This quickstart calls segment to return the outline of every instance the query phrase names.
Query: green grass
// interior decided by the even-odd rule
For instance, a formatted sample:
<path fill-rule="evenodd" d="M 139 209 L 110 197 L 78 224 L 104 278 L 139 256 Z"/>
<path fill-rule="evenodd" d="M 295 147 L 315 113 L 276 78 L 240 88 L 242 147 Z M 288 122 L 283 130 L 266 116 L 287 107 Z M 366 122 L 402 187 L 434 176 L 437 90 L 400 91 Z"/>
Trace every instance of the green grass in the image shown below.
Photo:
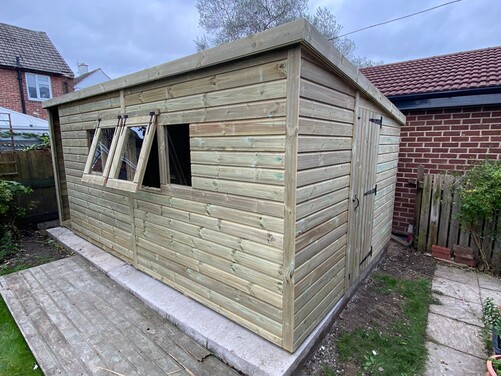
<path fill-rule="evenodd" d="M 20 264 L 13 267 L 0 267 L 0 276 L 5 275 L 19 271 L 23 270 L 29 267 L 29 266 L 24 264 Z"/>
<path fill-rule="evenodd" d="M 396 321 L 390 329 L 382 330 L 377 327 L 377 323 L 373 323 L 370 329 L 360 328 L 352 332 L 340 334 L 336 342 L 336 346 L 341 362 L 351 361 L 359 365 L 366 375 L 378 375 L 407 376 L 418 375 L 423 372 L 426 360 L 425 336 L 428 310 L 429 306 L 432 302 L 431 291 L 431 284 L 428 279 L 412 280 L 400 280 L 387 275 L 375 275 L 377 283 L 376 291 L 384 294 L 397 293 L 404 298 L 402 309 L 404 313 Z M 324 374 L 330 374 L 324 370 Z"/>
<path fill-rule="evenodd" d="M 33 370 L 36 362 L 30 350 L 17 326 L 8 309 L 3 299 L 0 296 L 0 376 L 6 376 L 43 375 L 40 369 Z"/>

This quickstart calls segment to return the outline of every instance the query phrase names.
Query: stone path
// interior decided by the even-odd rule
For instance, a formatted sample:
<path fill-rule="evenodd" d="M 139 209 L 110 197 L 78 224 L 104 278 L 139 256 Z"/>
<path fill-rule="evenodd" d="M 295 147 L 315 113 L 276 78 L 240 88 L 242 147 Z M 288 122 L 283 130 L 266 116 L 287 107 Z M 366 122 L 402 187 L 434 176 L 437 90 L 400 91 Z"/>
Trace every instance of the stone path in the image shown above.
<path fill-rule="evenodd" d="M 430 305 L 427 330 L 429 358 L 425 375 L 430 376 L 453 375 L 457 376 L 484 375 L 486 371 L 486 356 L 481 330 L 482 302 L 488 297 L 493 298 L 496 304 L 501 304 L 501 280 L 490 276 L 439 264 L 434 276 L 432 286 L 433 291 L 438 292 L 432 295 L 441 303 Z"/>
<path fill-rule="evenodd" d="M 45 375 L 96 375 L 100 376 L 121 375 L 133 376 L 150 375 L 237 375 L 239 374 L 216 358 L 204 347 L 196 343 L 180 330 L 156 313 L 85 260 L 80 255 L 64 259 L 0 278 L 0 291 Z"/>

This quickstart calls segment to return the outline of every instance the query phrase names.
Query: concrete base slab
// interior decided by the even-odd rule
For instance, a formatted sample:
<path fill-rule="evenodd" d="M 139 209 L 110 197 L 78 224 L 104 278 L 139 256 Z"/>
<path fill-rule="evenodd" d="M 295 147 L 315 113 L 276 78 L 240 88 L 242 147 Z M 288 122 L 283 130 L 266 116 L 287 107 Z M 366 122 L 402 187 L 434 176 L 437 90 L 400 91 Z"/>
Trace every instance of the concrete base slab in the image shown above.
<path fill-rule="evenodd" d="M 468 353 L 479 358 L 484 358 L 481 328 L 473 325 L 466 325 L 458 321 L 433 313 L 429 313 L 428 318 L 427 335 L 433 342 L 444 345 L 451 348 L 464 353 Z"/>
<path fill-rule="evenodd" d="M 484 360 L 471 355 L 467 354 L 461 352 L 439 344 L 427 342 L 427 348 L 429 356 L 425 374 L 427 376 L 443 376 L 447 375 L 476 376 L 482 375 L 478 370 L 486 370 L 486 366 Z"/>
<path fill-rule="evenodd" d="M 319 337 L 330 324 L 337 313 L 344 303 L 343 299 L 335 306 L 295 353 L 291 354 L 267 341 L 212 310 L 200 304 L 162 283 L 150 277 L 115 257 L 79 237 L 68 229 L 59 227 L 47 232 L 69 249 L 82 255 L 112 279 L 139 298 L 148 306 L 156 311 L 173 323 L 195 340 L 206 347 L 217 356 L 241 372 L 251 375 L 290 375 L 305 358 L 309 353 Z"/>
<path fill-rule="evenodd" d="M 433 294 L 433 298 L 437 300 L 440 304 L 431 304 L 429 308 L 429 312 L 444 316 L 456 320 L 481 327 L 483 326 L 481 321 L 482 311 L 482 305 L 455 298 L 444 295 Z"/>
<path fill-rule="evenodd" d="M 440 292 L 444 295 L 458 299 L 463 300 L 477 304 L 481 304 L 480 297 L 480 293 L 477 279 L 472 280 L 468 283 L 462 283 L 456 282 L 452 280 L 444 278 L 434 277 L 432 284 L 432 290 Z"/>

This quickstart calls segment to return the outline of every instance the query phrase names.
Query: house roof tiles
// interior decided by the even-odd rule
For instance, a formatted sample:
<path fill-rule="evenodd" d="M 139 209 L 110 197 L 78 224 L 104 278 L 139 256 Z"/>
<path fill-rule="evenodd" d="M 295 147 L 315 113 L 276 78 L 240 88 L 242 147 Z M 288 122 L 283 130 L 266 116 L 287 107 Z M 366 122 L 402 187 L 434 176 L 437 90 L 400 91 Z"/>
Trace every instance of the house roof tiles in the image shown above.
<path fill-rule="evenodd" d="M 361 69 L 362 73 L 386 96 L 394 96 L 440 92 L 501 86 L 501 46 L 489 48 L 462 52 L 378 66 Z"/>
<path fill-rule="evenodd" d="M 22 68 L 37 71 L 64 75 L 65 76 L 73 77 L 73 72 L 59 53 L 45 32 L 40 32 L 26 29 L 2 23 L 0 23 L 0 65 L 12 67 L 16 67 L 16 57 L 20 56 L 20 64 Z"/>

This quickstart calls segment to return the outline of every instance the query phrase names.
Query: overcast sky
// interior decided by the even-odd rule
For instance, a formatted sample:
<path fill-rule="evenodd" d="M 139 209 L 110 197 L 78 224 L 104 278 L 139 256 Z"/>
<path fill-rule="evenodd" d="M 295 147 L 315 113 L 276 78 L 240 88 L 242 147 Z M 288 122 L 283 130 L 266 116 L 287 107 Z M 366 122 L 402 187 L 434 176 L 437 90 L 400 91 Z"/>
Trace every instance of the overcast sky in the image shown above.
<path fill-rule="evenodd" d="M 2 0 L 0 22 L 46 32 L 73 71 L 77 72 L 77 62 L 85 62 L 91 69 L 101 67 L 110 77 L 114 78 L 188 55 L 196 52 L 193 40 L 204 32 L 198 26 L 198 15 L 195 5 L 196 0 L 75 0 Z M 463 0 L 456 3 L 400 21 L 354 34 L 350 36 L 357 46 L 356 54 L 387 63 L 501 45 L 501 0 Z M 338 23 L 343 26 L 343 33 L 415 12 L 444 3 L 451 0 L 310 0 L 310 10 L 314 11 L 317 6 L 325 6 L 337 17 Z"/>

